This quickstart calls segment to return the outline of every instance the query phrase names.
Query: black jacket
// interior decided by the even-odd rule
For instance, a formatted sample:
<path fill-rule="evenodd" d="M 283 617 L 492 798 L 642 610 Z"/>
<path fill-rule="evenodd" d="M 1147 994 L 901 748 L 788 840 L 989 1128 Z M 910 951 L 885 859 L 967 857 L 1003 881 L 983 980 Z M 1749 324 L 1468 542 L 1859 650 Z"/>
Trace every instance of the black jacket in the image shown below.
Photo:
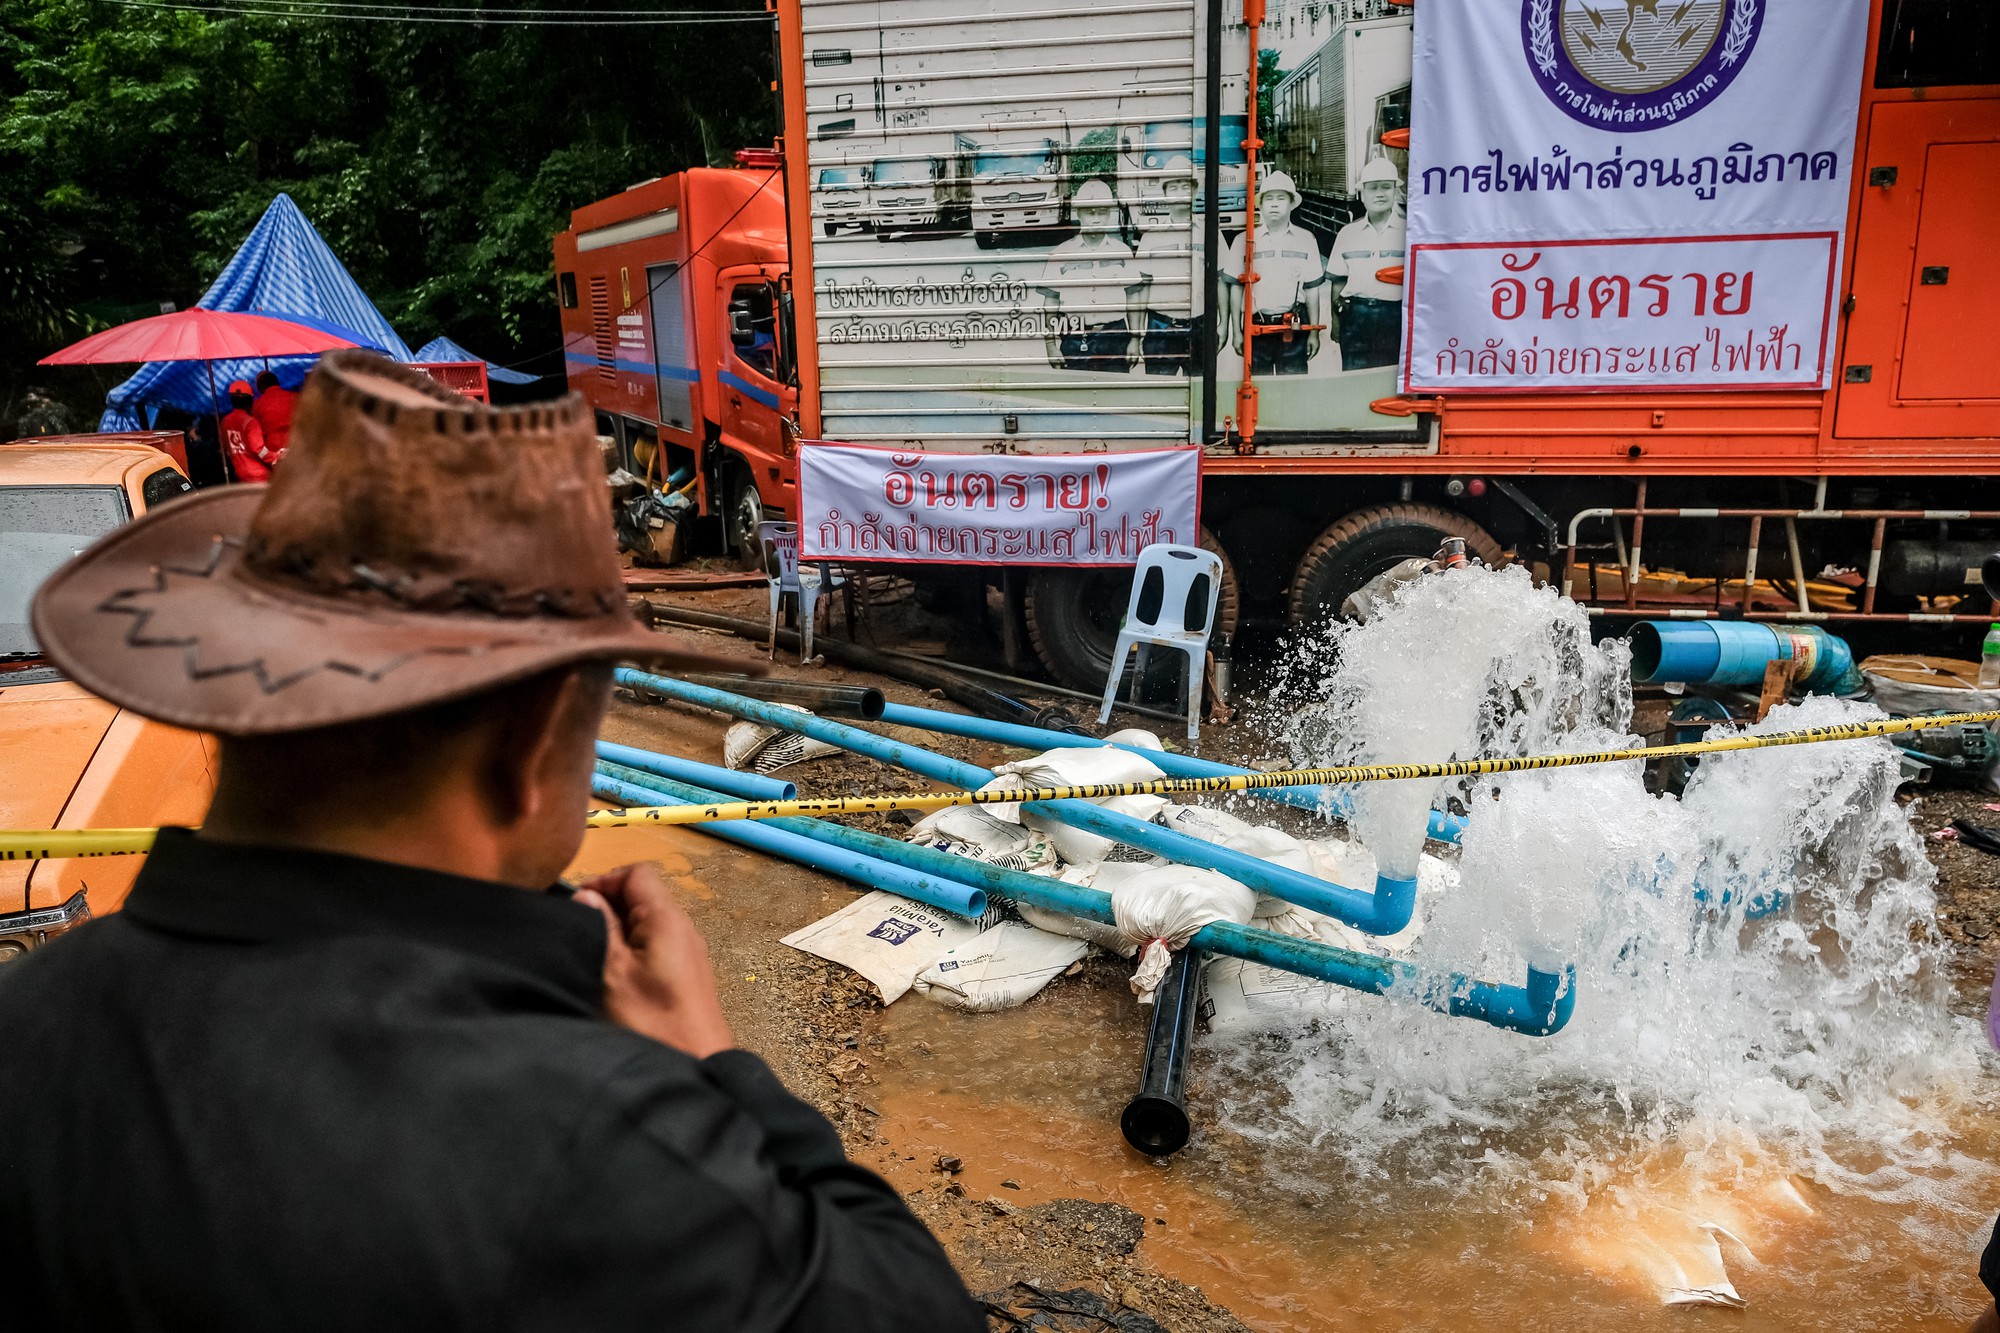
<path fill-rule="evenodd" d="M 124 909 L 0 970 L 0 1304 L 8 1327 L 228 1330 L 900 1330 L 973 1333 L 985 1324 L 936 1242 L 881 1179 L 848 1162 L 829 1122 L 787 1093 L 757 1056 L 733 1050 L 700 1061 L 608 1023 L 601 1010 L 602 920 L 562 897 L 337 855 L 231 847 L 164 830 Z"/>

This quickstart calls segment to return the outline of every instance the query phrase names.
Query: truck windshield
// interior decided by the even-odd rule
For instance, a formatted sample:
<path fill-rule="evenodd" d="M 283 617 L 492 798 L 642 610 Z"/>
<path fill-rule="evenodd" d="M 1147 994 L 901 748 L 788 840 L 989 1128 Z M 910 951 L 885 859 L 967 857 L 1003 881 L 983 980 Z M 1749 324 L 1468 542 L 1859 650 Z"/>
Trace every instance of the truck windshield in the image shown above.
<path fill-rule="evenodd" d="M 0 486 L 0 658 L 33 654 L 39 651 L 29 627 L 30 604 L 37 588 L 54 570 L 98 538 L 124 524 L 131 516 L 124 491 L 118 486 Z"/>
<path fill-rule="evenodd" d="M 1220 128 L 1220 159 L 1223 165 L 1240 165 L 1248 162 L 1244 143 L 1248 136 L 1248 116 L 1223 116 Z M 1193 124 L 1192 144 L 1193 148 L 1192 160 L 1198 166 L 1206 164 L 1206 119 L 1197 117 Z"/>
<path fill-rule="evenodd" d="M 860 169 L 849 167 L 822 168 L 819 174 L 819 182 L 822 187 L 847 187 L 860 185 L 862 181 Z"/>
<path fill-rule="evenodd" d="M 980 153 L 974 158 L 973 171 L 975 179 L 991 179 L 1016 176 L 1031 176 L 1046 173 L 1049 169 L 1049 156 L 1046 150 L 1029 150 L 1016 152 L 997 151 Z"/>
<path fill-rule="evenodd" d="M 934 178 L 936 160 L 931 158 L 920 158 L 915 160 L 879 160 L 872 164 L 871 179 L 876 184 L 930 183 Z"/>
<path fill-rule="evenodd" d="M 1192 125 L 1185 121 L 1149 123 L 1143 127 L 1140 148 L 1141 165 L 1147 170 L 1162 170 L 1173 157 L 1195 158 L 1191 150 Z M 1225 125 L 1225 146 L 1227 130 Z"/>

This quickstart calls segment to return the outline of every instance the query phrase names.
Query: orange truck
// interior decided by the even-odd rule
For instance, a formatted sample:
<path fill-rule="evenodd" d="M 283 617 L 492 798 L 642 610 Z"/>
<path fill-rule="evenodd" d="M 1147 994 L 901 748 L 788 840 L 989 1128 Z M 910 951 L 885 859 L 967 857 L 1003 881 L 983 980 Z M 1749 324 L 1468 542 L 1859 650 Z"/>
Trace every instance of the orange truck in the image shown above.
<path fill-rule="evenodd" d="M 711 521 L 711 539 L 747 557 L 754 554 L 756 526 L 767 514 L 781 518 L 796 511 L 796 367 L 791 349 L 784 181 L 774 152 L 746 149 L 733 170 L 697 169 L 651 180 L 573 212 L 571 227 L 554 238 L 568 383 L 594 402 L 601 430 L 617 440 L 634 474 L 695 481 L 699 511 Z"/>
<path fill-rule="evenodd" d="M 0 828 L 65 829 L 199 824 L 215 786 L 216 754 L 213 738 L 143 719 L 102 700 L 67 679 L 40 652 L 28 625 L 30 599 L 39 583 L 70 556 L 127 521 L 192 490 L 176 459 L 156 447 L 179 439 L 139 434 L 43 438 L 0 444 Z M 89 919 L 120 907 L 143 858 L 134 856 L 0 862 L 0 964 Z"/>
<path fill-rule="evenodd" d="M 1227 555 L 1225 626 L 1303 624 L 1330 613 L 1371 577 L 1456 535 L 1479 557 L 1536 563 L 1597 616 L 1735 617 L 1851 626 L 1934 622 L 1966 648 L 1995 611 L 1978 586 L 1979 559 L 2000 543 L 2000 9 L 1934 0 L 1870 0 L 1826 388 L 1406 393 L 1367 328 L 1400 317 L 1401 222 L 1410 192 L 1411 6 L 1390 1 L 1168 0 L 1099 9 L 1028 0 L 995 9 L 966 0 L 776 0 L 783 132 L 776 155 L 752 154 L 737 171 L 687 171 L 580 210 L 556 246 L 572 385 L 593 398 L 610 433 L 666 442 L 661 474 L 687 467 L 732 545 L 762 516 L 798 518 L 795 443 L 822 439 L 929 453 L 1117 455 L 1175 445 L 1201 449 L 1201 538 Z M 1100 689 L 1126 593 L 1122 570 L 958 562 L 916 573 L 998 586 L 1047 670 L 1070 685 Z M 984 234 L 942 204 L 913 226 L 890 206 L 915 193 L 944 200 L 967 178 L 986 196 L 1047 192 L 1051 225 Z M 1754 23 L 1775 0 L 1679 8 L 1687 26 Z M 1241 203 L 1246 178 L 1283 204 L 1266 221 Z M 1572 0 L 1520 0 L 1524 20 L 1547 11 L 1584 23 Z M 1618 16 L 1628 30 L 1664 21 L 1642 4 Z"/>

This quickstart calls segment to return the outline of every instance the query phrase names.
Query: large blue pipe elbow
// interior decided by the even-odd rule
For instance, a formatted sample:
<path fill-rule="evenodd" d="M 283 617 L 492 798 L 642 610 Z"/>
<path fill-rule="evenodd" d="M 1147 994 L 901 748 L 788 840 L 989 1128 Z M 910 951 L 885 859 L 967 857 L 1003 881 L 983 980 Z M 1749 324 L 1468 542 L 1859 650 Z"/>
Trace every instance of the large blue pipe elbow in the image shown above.
<path fill-rule="evenodd" d="M 1780 629 L 1764 623 L 1722 620 L 1675 621 L 1651 620 L 1638 622 L 1631 631 L 1633 681 L 1642 684 L 1676 682 L 1692 684 L 1747 685 L 1762 683 L 1770 661 L 1797 661 L 1797 683 L 1808 692 L 1835 691 L 1856 672 L 1851 649 L 1845 640 L 1812 625 L 1789 625 Z"/>

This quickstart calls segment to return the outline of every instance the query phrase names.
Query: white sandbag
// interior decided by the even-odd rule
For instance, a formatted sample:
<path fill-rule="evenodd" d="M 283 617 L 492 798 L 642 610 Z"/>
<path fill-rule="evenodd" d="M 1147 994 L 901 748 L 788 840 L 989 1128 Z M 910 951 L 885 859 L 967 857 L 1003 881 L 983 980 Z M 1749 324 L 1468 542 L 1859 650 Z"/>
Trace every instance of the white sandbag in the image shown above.
<path fill-rule="evenodd" d="M 1116 925 L 1065 914 L 1017 901 L 1014 905 L 1024 920 L 1042 930 L 1083 940 L 1121 958 L 1131 958 L 1137 951 L 1137 943 L 1128 937 Z M 1058 877 L 1065 882 L 1109 892 L 1139 871 L 1169 863 L 1155 857 L 1147 862 L 1127 862 L 1109 861 L 1064 866 Z"/>
<path fill-rule="evenodd" d="M 907 839 L 911 843 L 1005 868 L 1030 873 L 1055 873 L 1058 855 L 1055 846 L 1042 831 L 1000 819 L 981 807 L 965 806 L 937 810 L 913 826 Z"/>
<path fill-rule="evenodd" d="M 1314 873 L 1310 856 L 1303 842 L 1277 829 L 1255 825 L 1227 812 L 1194 805 L 1168 805 L 1159 816 L 1159 822 L 1173 830 L 1271 863 L 1304 874 Z"/>
<path fill-rule="evenodd" d="M 1137 754 L 1109 747 L 1056 749 L 1035 757 L 998 766 L 995 779 L 981 790 L 1007 791 L 1056 786 L 1077 786 L 1158 781 L 1166 776 L 1161 769 Z M 1017 803 L 986 807 L 999 817 L 1045 832 L 1065 862 L 1088 863 L 1106 860 L 1118 844 L 1113 840 L 1025 811 Z M 1093 805 L 1149 822 L 1168 804 L 1163 796 L 1139 795 L 1095 799 Z"/>
<path fill-rule="evenodd" d="M 1015 1007 L 1041 991 L 1056 976 L 1084 957 L 1090 947 L 1083 940 L 1041 930 L 1022 922 L 1005 921 L 945 953 L 915 978 L 915 990 L 934 1002 L 979 1013 Z"/>
<path fill-rule="evenodd" d="M 1111 733 L 1104 738 L 1109 744 L 1130 746 L 1164 752 L 1165 746 L 1156 734 L 1141 728 L 1126 728 Z"/>
<path fill-rule="evenodd" d="M 769 773 L 803 762 L 838 753 L 838 747 L 800 734 L 748 721 L 739 721 L 727 729 L 724 739 L 723 766 L 736 770 Z"/>
<path fill-rule="evenodd" d="M 1140 1002 L 1149 1004 L 1170 963 L 1171 950 L 1183 947 L 1200 928 L 1215 921 L 1250 922 L 1257 897 L 1248 887 L 1217 872 L 1172 864 L 1143 867 L 1125 877 L 1111 890 L 1113 912 L 1121 932 L 1142 946 L 1139 965 L 1130 983 Z"/>
<path fill-rule="evenodd" d="M 1013 905 L 1027 923 L 1042 931 L 1071 938 L 1097 946 L 1121 958 L 1130 958 L 1137 952 L 1137 946 L 1114 925 L 1064 914 L 1019 901 Z"/>
<path fill-rule="evenodd" d="M 781 943 L 850 968 L 876 985 L 886 1006 L 908 992 L 916 977 L 945 953 L 978 937 L 988 922 L 972 921 L 885 891 L 870 892 L 836 912 L 783 938 Z"/>

